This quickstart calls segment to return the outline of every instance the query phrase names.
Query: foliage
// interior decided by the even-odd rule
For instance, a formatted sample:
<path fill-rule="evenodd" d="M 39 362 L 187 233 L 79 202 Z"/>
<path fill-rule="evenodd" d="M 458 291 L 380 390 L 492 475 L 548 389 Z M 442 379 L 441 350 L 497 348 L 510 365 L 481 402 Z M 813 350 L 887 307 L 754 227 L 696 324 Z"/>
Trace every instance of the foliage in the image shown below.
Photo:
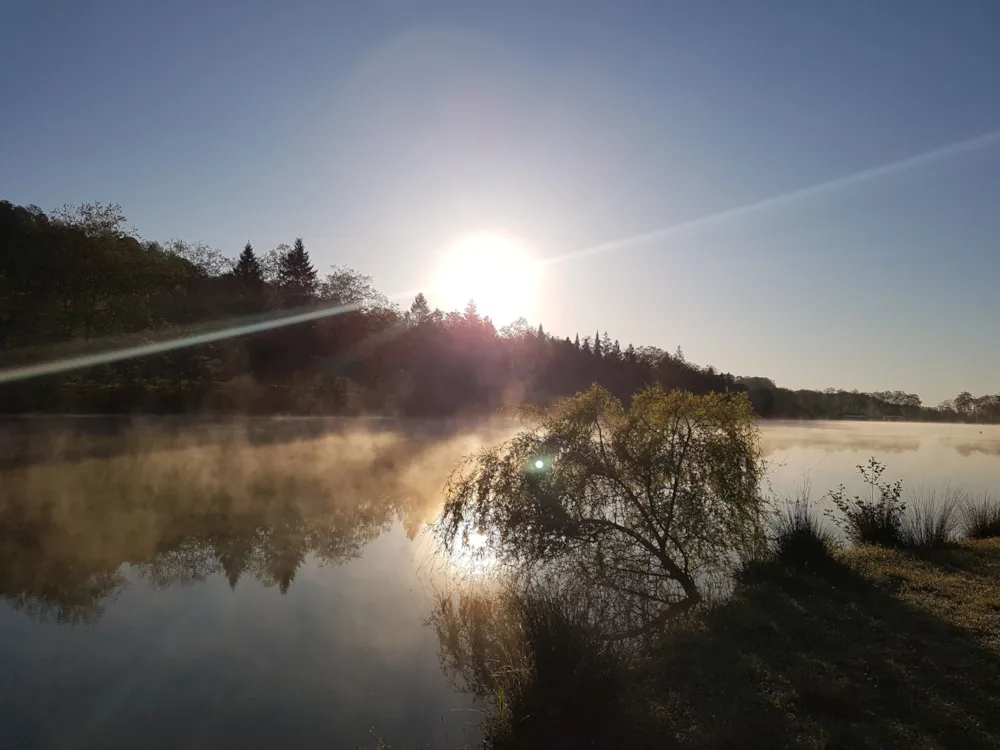
<path fill-rule="evenodd" d="M 175 239 L 164 242 L 142 240 L 128 225 L 121 206 L 96 203 L 64 207 L 50 214 L 0 200 L 0 368 L 231 327 L 234 318 L 269 319 L 303 307 L 352 305 L 353 311 L 289 328 L 205 343 L 184 350 L 81 371 L 26 386 L 4 386 L 4 411 L 196 411 L 220 383 L 251 377 L 263 386 L 291 387 L 304 377 L 349 378 L 370 394 L 366 408 L 382 412 L 433 415 L 494 411 L 509 399 L 545 406 L 598 383 L 624 402 L 650 384 L 699 394 L 747 392 L 758 415 L 824 419 L 849 413 L 875 419 L 886 417 L 935 420 L 1000 421 L 1000 395 L 975 397 L 965 393 L 936 409 L 924 408 L 912 393 L 787 390 L 764 378 L 739 378 L 688 362 L 679 347 L 671 354 L 658 347 L 618 343 L 602 329 L 588 337 L 558 338 L 523 319 L 498 330 L 474 305 L 464 314 L 435 310 L 423 294 L 416 295 L 408 315 L 401 315 L 378 290 L 371 276 L 337 265 L 321 280 L 301 239 L 258 252 L 248 242 L 235 259 L 208 244 Z M 159 393 L 156 398 L 139 398 L 143 391 Z"/>
<path fill-rule="evenodd" d="M 481 452 L 458 469 L 451 479 L 437 532 L 444 548 L 452 550 L 473 532 L 481 533 L 502 561 L 519 568 L 542 567 L 561 582 L 594 591 L 604 620 L 615 624 L 619 638 L 651 632 L 702 601 L 705 578 L 732 566 L 742 552 L 758 544 L 763 534 L 762 466 L 755 422 L 746 396 L 710 394 L 702 397 L 652 386 L 635 396 L 628 411 L 606 390 L 597 386 L 546 411 L 525 410 L 527 428 L 509 442 Z"/>
<path fill-rule="evenodd" d="M 961 510 L 965 505 L 967 500 L 963 492 L 949 486 L 939 493 L 936 489 L 931 488 L 916 496 L 907 499 L 907 509 L 904 521 L 904 539 L 907 546 L 913 548 L 931 549 L 944 547 L 953 543 L 957 536 Z"/>
<path fill-rule="evenodd" d="M 334 266 L 323 282 L 318 285 L 318 295 L 321 300 L 339 305 L 352 305 L 363 309 L 384 308 L 389 307 L 389 301 L 385 296 L 376 290 L 371 276 L 365 275 L 345 266 Z"/>
<path fill-rule="evenodd" d="M 830 548 L 833 541 L 830 534 L 823 528 L 822 519 L 811 506 L 807 497 L 800 497 L 795 501 L 786 505 L 778 514 L 775 521 L 773 544 L 775 557 L 780 563 L 798 568 L 814 568 L 828 563 L 830 559 Z"/>
<path fill-rule="evenodd" d="M 562 748 L 594 747 L 599 748 L 636 747 L 649 720 L 634 683 L 635 652 L 621 641 L 609 641 L 581 601 L 535 585 L 517 585 L 509 582 L 491 590 L 467 590 L 439 596 L 429 619 L 439 638 L 443 670 L 459 687 L 482 699 L 488 711 L 482 726 L 489 747 L 497 749 L 531 747 Z"/>
<path fill-rule="evenodd" d="M 827 512 L 842 528 L 850 541 L 856 544 L 871 544 L 892 547 L 902 547 L 906 540 L 904 528 L 904 513 L 906 505 L 902 498 L 902 483 L 898 480 L 892 483 L 880 481 L 886 467 L 872 456 L 867 463 L 857 467 L 867 488 L 866 495 L 849 495 L 844 485 L 828 494 L 838 513 Z"/>
<path fill-rule="evenodd" d="M 252 245 L 248 242 L 245 246 L 233 268 L 233 275 L 248 285 L 262 286 L 264 281 L 263 269 L 253 250 Z"/>
<path fill-rule="evenodd" d="M 417 324 L 425 322 L 431 316 L 431 310 L 428 301 L 423 293 L 419 292 L 415 297 L 409 309 L 409 313 L 413 322 Z"/>
<path fill-rule="evenodd" d="M 281 256 L 278 263 L 277 284 L 282 291 L 287 302 L 291 304 L 303 304 L 311 299 L 317 288 L 317 273 L 304 246 L 302 238 L 296 238 L 293 247 Z"/>
<path fill-rule="evenodd" d="M 977 498 L 968 498 L 962 507 L 962 514 L 964 522 L 964 534 L 971 539 L 980 539 L 1000 537 L 1000 502 L 987 493 Z"/>

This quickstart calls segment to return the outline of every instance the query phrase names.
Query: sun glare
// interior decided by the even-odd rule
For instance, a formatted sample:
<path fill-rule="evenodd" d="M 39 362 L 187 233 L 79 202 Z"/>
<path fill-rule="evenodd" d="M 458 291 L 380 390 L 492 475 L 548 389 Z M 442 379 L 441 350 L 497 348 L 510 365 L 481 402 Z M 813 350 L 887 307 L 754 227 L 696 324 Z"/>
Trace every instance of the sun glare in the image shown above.
<path fill-rule="evenodd" d="M 444 258 L 435 283 L 435 295 L 446 310 L 463 310 L 470 299 L 474 300 L 480 314 L 491 318 L 498 327 L 509 323 L 520 316 L 532 316 L 537 287 L 542 275 L 542 266 L 532 256 L 524 244 L 516 239 L 502 234 L 476 234 L 464 238 L 455 243 Z"/>

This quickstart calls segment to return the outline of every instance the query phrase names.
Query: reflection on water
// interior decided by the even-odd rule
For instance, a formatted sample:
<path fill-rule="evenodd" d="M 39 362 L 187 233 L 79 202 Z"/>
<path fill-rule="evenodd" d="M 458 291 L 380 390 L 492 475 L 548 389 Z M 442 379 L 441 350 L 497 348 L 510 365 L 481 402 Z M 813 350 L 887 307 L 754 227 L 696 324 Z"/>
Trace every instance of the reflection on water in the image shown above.
<path fill-rule="evenodd" d="M 443 483 L 457 459 L 509 433 L 508 424 L 476 430 L 445 424 L 260 419 L 236 424 L 159 420 L 126 429 L 114 422 L 36 420 L 9 425 L 0 436 L 0 598 L 0 747 L 135 747 L 137 737 L 165 747 L 373 747 L 376 735 L 392 745 L 430 743 L 454 748 L 475 739 L 477 715 L 467 697 L 456 692 L 439 670 L 437 636 L 427 627 L 430 548 L 420 530 L 439 510 Z M 991 426 L 828 423 L 765 423 L 762 444 L 773 464 L 772 487 L 790 494 L 808 476 L 816 496 L 842 482 L 852 483 L 855 465 L 876 454 L 905 483 L 957 484 L 970 491 L 1000 490 L 1000 429 Z"/>
<path fill-rule="evenodd" d="M 260 424 L 178 430 L 145 427 L 116 436 L 87 429 L 67 440 L 65 432 L 5 437 L 16 458 L 3 472 L 0 498 L 0 621 L 0 747 L 55 746 L 87 747 L 134 746 L 137 736 L 163 735 L 163 746 L 374 746 L 376 735 L 393 744 L 434 742 L 453 747 L 476 737 L 469 699 L 457 693 L 438 671 L 436 638 L 423 626 L 428 547 L 418 538 L 423 524 L 437 513 L 443 481 L 457 460 L 500 433 L 488 430 L 455 432 L 413 424 L 408 431 L 330 427 L 317 433 L 312 422 L 289 426 L 269 420 L 276 428 L 267 439 L 253 439 Z"/>

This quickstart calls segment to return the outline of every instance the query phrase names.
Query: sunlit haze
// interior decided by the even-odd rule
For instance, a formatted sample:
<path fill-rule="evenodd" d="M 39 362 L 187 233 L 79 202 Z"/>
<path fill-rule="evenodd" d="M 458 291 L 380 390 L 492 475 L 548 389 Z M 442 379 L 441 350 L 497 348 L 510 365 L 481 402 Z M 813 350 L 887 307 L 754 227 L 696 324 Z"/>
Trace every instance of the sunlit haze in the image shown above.
<path fill-rule="evenodd" d="M 6 2 L 0 32 L 0 83 L 6 104 L 0 123 L 0 198 L 45 209 L 96 200 L 121 203 L 130 223 L 146 239 L 203 241 L 234 258 L 248 240 L 261 252 L 302 237 L 317 268 L 345 264 L 371 276 L 385 294 L 425 288 L 432 306 L 463 309 L 469 298 L 499 326 L 522 314 L 558 337 L 606 331 L 621 343 L 683 349 L 689 361 L 741 375 L 763 375 L 791 388 L 904 389 L 932 404 L 966 389 L 977 394 L 997 391 L 999 296 L 1000 96 L 1000 4 L 883 2 L 557 3 L 383 0 L 368 3 L 302 2 L 124 3 Z"/>
<path fill-rule="evenodd" d="M 479 313 L 490 317 L 496 325 L 504 325 L 519 317 L 529 317 L 535 314 L 535 297 L 543 274 L 541 265 L 518 239 L 495 233 L 479 233 L 462 238 L 445 253 L 435 283 L 430 290 L 430 300 L 447 310 L 461 309 L 471 300 L 475 301 Z"/>

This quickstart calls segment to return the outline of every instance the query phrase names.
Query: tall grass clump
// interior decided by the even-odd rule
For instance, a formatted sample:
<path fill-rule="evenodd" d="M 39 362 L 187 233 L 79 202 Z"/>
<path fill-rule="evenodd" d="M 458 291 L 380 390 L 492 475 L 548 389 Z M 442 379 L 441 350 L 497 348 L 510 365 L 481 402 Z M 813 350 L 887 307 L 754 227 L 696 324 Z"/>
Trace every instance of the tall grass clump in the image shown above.
<path fill-rule="evenodd" d="M 640 744 L 641 728 L 646 721 L 634 674 L 635 645 L 610 638 L 582 597 L 572 598 L 544 586 L 506 586 L 490 593 L 469 591 L 442 599 L 432 620 L 440 639 L 444 669 L 487 705 L 482 727 L 488 745 L 495 750 L 526 747 L 569 748 L 583 747 L 610 748 Z"/>
<path fill-rule="evenodd" d="M 517 605 L 524 641 L 527 670 L 523 671 L 514 691 L 508 696 L 505 721 L 494 724 L 491 740 L 493 748 L 550 747 L 615 747 L 621 739 L 621 731 L 631 723 L 624 700 L 629 691 L 628 676 L 625 666 L 629 660 L 622 644 L 608 641 L 581 611 L 576 611 L 561 597 L 537 590 L 518 598 Z"/>
<path fill-rule="evenodd" d="M 803 493 L 799 498 L 789 503 L 776 515 L 773 527 L 773 550 L 775 559 L 780 563 L 789 567 L 798 568 L 819 567 L 830 560 L 829 554 L 832 537 L 823 524 L 822 518 L 811 505 L 807 493 Z"/>
<path fill-rule="evenodd" d="M 961 510 L 967 499 L 965 493 L 947 485 L 940 494 L 934 487 L 913 495 L 908 500 L 905 514 L 903 534 L 905 545 L 914 548 L 940 548 L 953 543 L 957 537 Z"/>
<path fill-rule="evenodd" d="M 841 528 L 851 542 L 857 545 L 875 545 L 889 547 L 906 547 L 907 537 L 904 519 L 906 504 L 902 498 L 902 481 L 890 483 L 880 480 L 886 467 L 872 456 L 868 462 L 857 466 L 868 489 L 860 495 L 849 495 L 844 485 L 828 494 L 836 510 L 827 512 Z"/>
<path fill-rule="evenodd" d="M 962 508 L 965 536 L 971 539 L 980 539 L 1000 537 L 1000 501 L 988 493 L 984 493 L 981 497 L 967 499 Z"/>

